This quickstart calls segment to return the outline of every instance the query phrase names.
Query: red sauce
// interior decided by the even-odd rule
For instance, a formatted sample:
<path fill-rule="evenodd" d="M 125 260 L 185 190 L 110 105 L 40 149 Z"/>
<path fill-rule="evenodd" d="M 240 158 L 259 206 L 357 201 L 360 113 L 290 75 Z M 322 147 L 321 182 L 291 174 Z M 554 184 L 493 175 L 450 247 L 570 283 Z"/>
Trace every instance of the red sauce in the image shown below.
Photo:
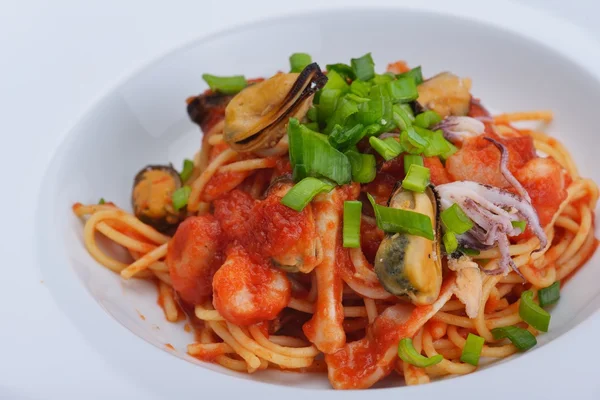
<path fill-rule="evenodd" d="M 258 262 L 275 258 L 283 257 L 293 252 L 303 253 L 302 249 L 308 247 L 307 242 L 312 241 L 316 236 L 316 228 L 311 205 L 300 212 L 295 211 L 280 203 L 281 197 L 272 194 L 262 201 L 256 201 L 248 194 L 238 190 L 234 190 L 223 198 L 214 202 L 215 216 L 220 223 L 228 242 L 243 247 L 254 260 Z"/>
<path fill-rule="evenodd" d="M 165 344 L 165 347 L 170 350 L 175 351 L 175 349 L 170 343 L 166 343 L 168 344 Z"/>

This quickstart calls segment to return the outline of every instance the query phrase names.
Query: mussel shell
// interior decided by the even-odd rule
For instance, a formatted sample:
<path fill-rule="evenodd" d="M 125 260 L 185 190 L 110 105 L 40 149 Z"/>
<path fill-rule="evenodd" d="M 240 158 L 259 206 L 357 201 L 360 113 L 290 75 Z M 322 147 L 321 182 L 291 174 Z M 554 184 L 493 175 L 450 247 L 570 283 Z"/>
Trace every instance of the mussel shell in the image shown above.
<path fill-rule="evenodd" d="M 216 121 L 224 118 L 226 107 L 233 98 L 233 95 L 226 95 L 218 92 L 216 93 L 208 93 L 193 97 L 188 100 L 187 111 L 189 116 L 192 121 L 199 125 L 204 132 L 207 132 L 211 125 Z"/>
<path fill-rule="evenodd" d="M 149 165 L 145 167 L 136 174 L 133 185 L 131 200 L 135 216 L 143 222 L 151 226 L 161 232 L 168 233 L 172 232 L 184 218 L 185 214 L 183 210 L 177 211 L 172 207 L 171 201 L 172 192 L 182 187 L 182 182 L 179 174 L 170 163 L 169 165 Z M 136 188 L 140 185 L 144 183 L 145 179 L 148 179 L 147 174 L 152 171 L 158 171 L 166 173 L 173 183 L 172 188 L 165 186 L 165 193 L 159 195 L 159 208 L 152 208 L 143 205 L 145 199 L 137 198 L 141 195 L 136 192 Z"/>
<path fill-rule="evenodd" d="M 374 268 L 381 284 L 390 293 L 400 297 L 408 297 L 415 305 L 432 304 L 438 297 L 442 281 L 442 265 L 441 261 L 439 209 L 437 198 L 432 188 L 427 188 L 425 193 L 416 193 L 404 190 L 399 184 L 390 196 L 389 207 L 408 209 L 426 214 L 431 218 L 434 231 L 435 240 L 431 241 L 425 238 L 404 233 L 387 234 L 382 241 L 376 254 Z"/>
<path fill-rule="evenodd" d="M 259 114 L 250 116 L 242 113 L 245 118 L 256 119 L 256 123 L 249 129 L 240 130 L 236 123 L 237 115 L 243 107 L 247 107 L 249 99 L 245 99 L 250 94 L 246 91 L 257 91 L 257 93 L 252 93 L 253 101 L 258 102 L 270 98 L 269 93 L 259 93 L 266 87 L 273 87 L 272 79 L 280 79 L 277 75 L 267 80 L 245 89 L 233 98 L 225 110 L 224 140 L 229 144 L 231 148 L 239 152 L 249 152 L 274 147 L 285 134 L 288 121 L 292 117 L 303 118 L 308 108 L 310 100 L 316 91 L 324 86 L 328 78 L 322 73 L 317 63 L 311 63 L 298 76 L 282 100 L 278 100 L 278 104 L 271 104 L 265 103 L 265 107 Z M 251 105 L 256 106 L 257 102 Z"/>

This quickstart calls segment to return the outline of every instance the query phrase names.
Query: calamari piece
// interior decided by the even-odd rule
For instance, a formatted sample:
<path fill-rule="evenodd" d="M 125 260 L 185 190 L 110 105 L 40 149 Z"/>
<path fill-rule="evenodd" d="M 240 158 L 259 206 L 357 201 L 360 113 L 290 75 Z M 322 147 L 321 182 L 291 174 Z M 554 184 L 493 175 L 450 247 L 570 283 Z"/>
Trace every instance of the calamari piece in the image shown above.
<path fill-rule="evenodd" d="M 346 338 L 343 326 L 343 316 L 342 297 L 343 285 L 341 277 L 337 271 L 336 264 L 336 249 L 339 238 L 340 218 L 343 207 L 343 199 L 340 193 L 340 189 L 335 189 L 329 193 L 317 196 L 313 202 L 317 225 L 317 230 L 321 238 L 323 260 L 315 269 L 318 293 L 313 317 L 303 325 L 303 332 L 312 343 L 321 351 L 327 354 L 332 353 L 344 346 Z"/>
<path fill-rule="evenodd" d="M 501 252 L 500 268 L 493 270 L 483 270 L 488 274 L 507 274 L 510 267 L 518 273 L 518 270 L 510 257 L 508 236 L 517 236 L 521 234 L 521 230 L 513 226 L 512 222 L 526 220 L 528 225 L 540 241 L 540 250 L 547 245 L 547 238 L 538 218 L 536 211 L 530 203 L 521 197 L 502 189 L 469 181 L 459 181 L 437 186 L 435 189 L 439 197 L 441 209 L 446 210 L 456 202 L 476 225 L 464 234 L 458 236 L 459 243 L 465 247 L 479 249 L 487 249 L 496 244 Z"/>
<path fill-rule="evenodd" d="M 332 354 L 326 354 L 325 358 L 328 368 L 328 377 L 334 389 L 361 389 L 368 388 L 389 374 L 393 368 L 394 361 L 396 360 L 398 343 L 402 338 L 412 338 L 422 326 L 436 314 L 451 297 L 456 287 L 454 274 L 445 280 L 438 298 L 432 305 L 414 307 L 408 304 L 399 304 L 389 307 L 381 314 L 376 319 L 365 338 L 360 340 L 348 343 L 338 351 Z"/>
<path fill-rule="evenodd" d="M 450 258 L 448 261 L 448 268 L 457 273 L 455 296 L 466 306 L 466 313 L 469 318 L 475 318 L 479 312 L 483 281 L 479 267 L 479 265 L 466 256 L 463 256 L 458 259 Z"/>
<path fill-rule="evenodd" d="M 433 127 L 432 130 L 436 130 L 441 129 L 445 138 L 456 145 L 461 145 L 465 139 L 483 134 L 485 130 L 485 126 L 484 123 L 474 118 L 466 116 L 449 116 Z"/>

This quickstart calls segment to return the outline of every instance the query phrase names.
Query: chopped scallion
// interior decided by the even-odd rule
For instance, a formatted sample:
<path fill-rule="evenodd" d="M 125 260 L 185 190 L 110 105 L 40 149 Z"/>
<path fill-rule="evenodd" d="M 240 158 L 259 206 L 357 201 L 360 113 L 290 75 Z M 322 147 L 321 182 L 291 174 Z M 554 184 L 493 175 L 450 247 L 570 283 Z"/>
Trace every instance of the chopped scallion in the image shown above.
<path fill-rule="evenodd" d="M 404 163 L 404 168 L 405 174 L 407 174 L 412 164 L 413 165 L 414 164 L 419 166 L 423 166 L 424 164 L 423 159 L 422 157 L 418 155 L 406 154 L 403 159 Z"/>
<path fill-rule="evenodd" d="M 352 68 L 352 67 L 346 64 L 340 63 L 336 63 L 338 64 L 330 64 L 326 65 L 326 69 L 329 74 L 330 71 L 334 71 L 345 79 L 347 79 L 354 80 L 356 77 Z"/>
<path fill-rule="evenodd" d="M 308 177 L 303 179 L 290 189 L 281 200 L 281 203 L 294 210 L 299 212 L 303 210 L 310 201 L 318 194 L 322 192 L 330 192 L 334 187 L 316 178 Z"/>
<path fill-rule="evenodd" d="M 528 330 L 513 326 L 507 326 L 505 327 L 495 328 L 491 330 L 494 339 L 498 340 L 508 338 L 517 349 L 522 352 L 528 350 L 536 345 L 537 341 L 534 335 L 530 332 Z"/>
<path fill-rule="evenodd" d="M 533 292 L 529 290 L 522 292 L 519 307 L 519 315 L 523 320 L 536 329 L 547 333 L 551 317 L 550 314 L 533 301 Z"/>
<path fill-rule="evenodd" d="M 297 181 L 309 176 L 320 177 L 324 177 L 333 181 L 340 185 L 351 182 L 351 167 L 348 158 L 343 154 L 330 145 L 326 136 L 308 129 L 306 126 L 300 124 L 297 119 L 291 118 L 288 124 L 289 148 L 289 155 L 294 174 L 294 179 Z"/>
<path fill-rule="evenodd" d="M 397 75 L 398 80 L 399 79 L 405 77 L 410 77 L 414 80 L 416 85 L 418 85 L 422 83 L 423 82 L 423 78 L 421 69 L 421 65 L 416 67 L 406 72 Z"/>
<path fill-rule="evenodd" d="M 186 182 L 190 177 L 193 173 L 194 165 L 193 161 L 188 159 L 185 159 L 183 163 L 183 167 L 181 172 L 180 175 L 182 182 Z"/>
<path fill-rule="evenodd" d="M 361 218 L 362 202 L 358 201 L 344 201 L 343 226 L 343 247 L 350 248 L 356 248 L 360 247 L 360 232 Z"/>
<path fill-rule="evenodd" d="M 404 338 L 400 340 L 398 347 L 398 354 L 399 358 L 405 362 L 417 367 L 422 368 L 429 367 L 439 363 L 443 360 L 443 356 L 439 354 L 431 357 L 426 357 L 418 353 L 414 347 L 412 343 L 412 339 L 408 338 Z"/>
<path fill-rule="evenodd" d="M 247 82 L 244 76 L 240 75 L 227 77 L 221 77 L 213 75 L 207 74 L 203 74 L 202 77 L 208 84 L 211 90 L 225 94 L 233 94 L 237 93 L 243 89 L 247 86 Z"/>
<path fill-rule="evenodd" d="M 100 198 L 100 200 L 98 202 L 99 205 L 104 205 L 106 203 L 104 198 Z"/>
<path fill-rule="evenodd" d="M 419 213 L 402 209 L 392 208 L 378 205 L 370 194 L 367 195 L 373 207 L 378 227 L 386 232 L 405 232 L 412 235 L 424 237 L 430 240 L 434 240 L 433 229 L 431 219 L 426 215 Z"/>
<path fill-rule="evenodd" d="M 329 143 L 338 150 L 343 151 L 357 144 L 364 136 L 366 132 L 362 124 L 358 124 L 348 129 L 340 126 L 341 125 L 336 125 L 328 137 Z"/>
<path fill-rule="evenodd" d="M 388 161 L 398 156 L 402 151 L 402 147 L 399 148 L 394 146 L 393 148 L 390 144 L 381 139 L 374 136 L 369 137 L 369 142 L 373 149 L 378 153 L 387 161 Z"/>
<path fill-rule="evenodd" d="M 525 232 L 527 224 L 527 221 L 525 220 L 521 220 L 519 221 L 513 221 L 511 222 L 513 227 L 518 228 L 520 229 L 521 233 Z"/>
<path fill-rule="evenodd" d="M 356 78 L 363 81 L 367 81 L 375 77 L 375 73 L 374 66 L 374 62 L 372 58 L 371 53 L 367 53 L 361 57 L 355 59 L 351 59 L 351 66 Z"/>
<path fill-rule="evenodd" d="M 423 193 L 429 184 L 430 180 L 430 170 L 425 167 L 414 164 L 410 166 L 410 167 L 408 172 L 402 182 L 402 188 L 409 190 L 416 192 Z"/>
<path fill-rule="evenodd" d="M 345 151 L 345 154 L 350 161 L 352 172 L 352 181 L 360 183 L 368 183 L 374 180 L 376 175 L 376 160 L 374 155 L 370 154 L 362 154 L 354 150 Z"/>
<path fill-rule="evenodd" d="M 327 76 L 328 80 L 322 90 L 332 89 L 336 89 L 341 90 L 345 93 L 349 88 L 349 86 L 344 78 L 339 74 L 335 71 L 328 71 Z"/>
<path fill-rule="evenodd" d="M 560 296 L 560 282 L 556 281 L 551 285 L 545 288 L 540 289 L 538 292 L 538 297 L 540 306 L 543 307 L 554 304 L 559 300 Z"/>
<path fill-rule="evenodd" d="M 173 192 L 172 197 L 172 204 L 173 208 L 177 211 L 181 209 L 187 205 L 189 196 L 191 192 L 190 186 L 183 186 Z"/>
<path fill-rule="evenodd" d="M 428 110 L 418 115 L 415 118 L 414 124 L 422 128 L 427 129 L 436 124 L 440 122 L 442 119 L 439 114 L 432 110 Z"/>
<path fill-rule="evenodd" d="M 473 223 L 460 207 L 459 205 L 455 203 L 441 213 L 441 219 L 443 223 L 447 230 L 454 232 L 457 234 L 462 234 L 468 231 L 473 227 Z"/>
<path fill-rule="evenodd" d="M 312 63 L 312 59 L 310 55 L 305 53 L 295 53 L 290 56 L 289 60 L 292 73 L 300 72 L 307 66 Z"/>
<path fill-rule="evenodd" d="M 458 241 L 455 233 L 450 231 L 449 231 L 444 234 L 443 239 L 444 246 L 447 254 L 451 254 L 455 252 L 458 248 Z"/>
<path fill-rule="evenodd" d="M 478 365 L 479 360 L 483 347 L 485 340 L 481 337 L 475 334 L 469 333 L 467 337 L 466 342 L 461 354 L 460 361 L 476 366 Z"/>
<path fill-rule="evenodd" d="M 424 138 L 415 130 L 413 126 L 409 126 L 407 129 L 402 131 L 400 135 L 400 142 L 409 154 L 418 154 L 422 153 L 424 149 L 426 149 L 429 144 L 429 142 Z"/>
<path fill-rule="evenodd" d="M 403 77 L 389 83 L 389 88 L 392 100 L 396 103 L 407 103 L 416 100 L 418 97 L 418 93 L 416 85 L 414 79 L 410 77 Z"/>

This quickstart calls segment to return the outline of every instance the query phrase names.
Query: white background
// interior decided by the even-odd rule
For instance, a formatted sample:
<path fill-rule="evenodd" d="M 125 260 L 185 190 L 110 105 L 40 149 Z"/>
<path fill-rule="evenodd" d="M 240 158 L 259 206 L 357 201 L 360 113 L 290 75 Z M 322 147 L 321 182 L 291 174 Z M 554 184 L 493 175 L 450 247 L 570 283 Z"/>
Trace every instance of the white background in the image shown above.
<path fill-rule="evenodd" d="M 18 1 L 0 0 L 0 142 L 1 182 L 0 209 L 3 213 L 0 245 L 4 260 L 0 282 L 0 399 L 95 398 L 156 398 L 142 387 L 138 387 L 110 368 L 110 364 L 93 349 L 57 308 L 49 294 L 45 293 L 34 258 L 31 228 L 43 169 L 61 139 L 78 119 L 100 96 L 143 65 L 170 50 L 206 34 L 251 20 L 319 7 L 353 4 L 393 3 L 379 0 L 349 1 L 218 1 L 196 0 L 185 1 L 55 0 Z M 527 2 L 573 22 L 600 39 L 600 28 L 594 16 L 600 9 L 596 0 L 582 1 L 532 0 Z M 600 318 L 595 317 L 570 334 L 570 341 L 582 340 L 586 329 L 600 332 Z M 600 351 L 592 348 L 584 357 L 599 356 Z M 565 382 L 566 386 L 577 385 L 577 377 Z M 557 359 L 557 368 L 570 368 L 562 364 Z M 600 382 L 595 393 L 600 399 Z M 131 334 L 128 340 L 138 340 Z"/>

